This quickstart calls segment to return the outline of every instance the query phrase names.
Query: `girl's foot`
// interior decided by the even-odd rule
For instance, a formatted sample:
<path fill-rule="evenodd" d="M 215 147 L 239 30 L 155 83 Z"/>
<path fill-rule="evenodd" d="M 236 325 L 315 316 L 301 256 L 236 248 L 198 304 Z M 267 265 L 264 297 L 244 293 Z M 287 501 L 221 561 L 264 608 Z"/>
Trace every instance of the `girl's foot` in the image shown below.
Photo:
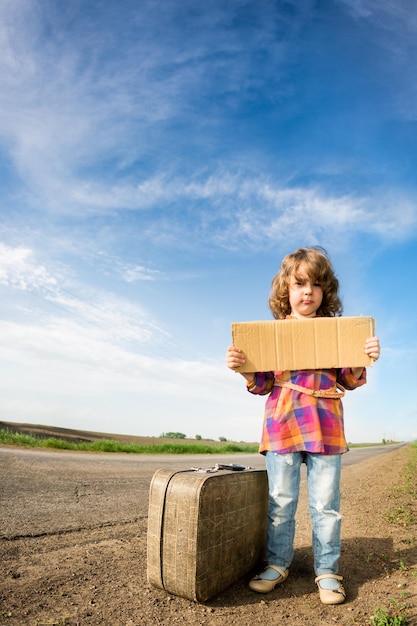
<path fill-rule="evenodd" d="M 260 575 L 256 576 L 250 581 L 249 586 L 250 589 L 259 593 L 269 593 L 278 585 L 284 582 L 288 576 L 289 570 L 285 570 L 273 565 L 268 565 Z"/>
<path fill-rule="evenodd" d="M 315 581 L 318 587 L 321 602 L 326 605 L 343 603 L 345 600 L 346 594 L 341 582 L 344 577 L 334 574 L 324 574 L 316 577 Z"/>

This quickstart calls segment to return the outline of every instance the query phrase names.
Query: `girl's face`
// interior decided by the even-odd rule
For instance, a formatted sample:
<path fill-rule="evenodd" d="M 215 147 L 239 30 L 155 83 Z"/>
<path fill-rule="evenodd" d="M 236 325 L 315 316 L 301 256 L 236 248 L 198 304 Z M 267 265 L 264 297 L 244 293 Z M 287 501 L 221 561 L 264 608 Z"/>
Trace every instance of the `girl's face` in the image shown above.
<path fill-rule="evenodd" d="M 322 302 L 323 296 L 323 292 L 322 288 L 318 283 L 312 282 L 307 273 L 305 267 L 301 264 L 296 275 L 291 276 L 289 283 L 289 301 L 292 315 L 297 318 L 309 318 L 314 317 Z"/>

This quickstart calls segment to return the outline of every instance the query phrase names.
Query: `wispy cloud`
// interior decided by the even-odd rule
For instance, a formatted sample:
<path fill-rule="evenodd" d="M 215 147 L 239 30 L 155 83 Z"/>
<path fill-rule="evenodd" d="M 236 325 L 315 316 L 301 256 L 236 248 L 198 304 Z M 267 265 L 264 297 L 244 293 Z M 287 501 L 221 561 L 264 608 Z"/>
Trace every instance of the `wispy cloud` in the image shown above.
<path fill-rule="evenodd" d="M 63 267 L 60 273 L 56 268 L 52 270 L 38 262 L 34 253 L 26 248 L 13 248 L 0 244 L 0 284 L 13 290 L 22 291 L 33 294 L 53 307 L 48 316 L 53 320 L 58 319 L 57 308 L 61 313 L 60 318 L 71 320 L 87 333 L 98 334 L 108 343 L 128 342 L 132 350 L 151 345 L 156 352 L 162 344 L 172 344 L 167 331 L 163 330 L 139 304 L 83 284 L 71 274 L 66 275 Z M 127 275 L 124 280 L 138 280 L 148 273 L 146 268 L 130 267 L 126 266 L 124 270 Z M 43 312 L 42 319 L 45 324 L 47 314 Z M 152 270 L 148 275 L 152 276 Z"/>
<path fill-rule="evenodd" d="M 97 328 L 91 330 L 73 321 L 55 318 L 42 323 L 31 322 L 20 324 L 0 320 L 0 355 L 2 414 L 4 419 L 45 423 L 104 431 L 157 435 L 173 427 L 192 436 L 202 428 L 207 436 L 232 435 L 233 429 L 242 434 L 244 402 L 233 397 L 233 383 L 238 384 L 236 379 L 229 380 L 223 361 L 216 362 L 185 360 L 168 351 L 152 355 L 140 354 L 108 340 Z M 194 402 L 202 405 L 199 409 L 200 426 L 189 422 L 190 406 Z M 240 427 L 233 419 L 240 405 L 243 410 L 239 417 Z M 227 410 L 232 421 L 225 424 L 221 413 Z M 213 398 L 212 388 L 216 389 L 216 398 Z M 219 411 L 212 410 L 218 402 Z"/>
<path fill-rule="evenodd" d="M 417 28 L 417 19 L 413 0 L 338 0 L 339 3 L 347 6 L 355 17 L 366 19 L 372 19 L 375 25 L 391 30 L 395 29 L 396 25 L 401 25 L 401 28 L 407 31 L 411 31 Z"/>
<path fill-rule="evenodd" d="M 390 86 L 389 94 L 385 94 L 385 106 L 389 112 L 388 116 L 405 120 L 417 120 L 417 91 L 414 78 L 415 72 L 415 58 L 417 50 L 417 19 L 416 6 L 413 0 L 338 0 L 339 4 L 344 5 L 355 19 L 366 25 L 369 42 L 374 46 L 374 70 L 377 80 Z"/>
<path fill-rule="evenodd" d="M 264 230 L 275 238 L 282 224 L 297 225 L 301 211 L 307 211 L 316 224 L 330 205 L 337 207 L 330 224 L 351 227 L 359 211 L 364 229 L 383 233 L 388 221 L 386 215 L 367 206 L 366 192 L 359 201 L 348 197 L 345 191 L 334 197 L 315 189 L 286 189 L 277 176 L 275 184 L 268 183 L 270 163 L 252 178 L 222 164 L 220 174 L 213 171 L 222 159 L 218 156 L 208 175 L 196 176 L 210 140 L 210 126 L 227 128 L 228 116 L 246 101 L 254 102 L 261 90 L 264 99 L 278 100 L 291 85 L 289 74 L 297 30 L 308 22 L 314 13 L 314 3 L 293 4 L 291 11 L 270 2 L 262 2 L 262 12 L 246 2 L 212 3 L 208 11 L 192 12 L 193 3 L 148 2 L 138 12 L 133 4 L 125 4 L 123 15 L 109 4 L 101 13 L 90 7 L 81 20 L 73 20 L 71 7 L 58 11 L 53 2 L 39 3 L 20 0 L 3 2 L 0 8 L 0 40 L 4 52 L 0 60 L 0 71 L 2 78 L 0 136 L 27 191 L 23 204 L 53 214 L 79 217 L 116 214 L 122 211 L 169 210 L 182 202 L 194 210 L 193 202 L 211 202 L 210 215 L 202 213 L 206 225 L 214 225 L 214 239 L 220 243 L 230 238 L 228 212 L 239 218 L 241 232 L 252 242 L 249 225 L 263 207 L 272 211 Z M 409 2 L 363 2 L 359 0 L 339 0 L 357 16 L 366 19 L 377 15 L 388 23 L 391 16 L 403 23 L 407 17 L 411 29 Z M 181 173 L 187 159 L 166 143 L 179 140 L 176 125 L 196 126 L 202 138 L 197 141 L 199 155 L 187 180 Z M 158 238 L 173 238 L 164 228 Z M 239 29 L 232 28 L 238 18 L 241 25 Z M 412 99 L 406 105 L 412 115 Z M 48 27 L 47 46 L 43 35 Z M 398 32 L 395 41 L 402 45 Z M 316 204 L 324 201 L 323 210 Z M 167 155 L 158 160 L 157 153 Z"/>
<path fill-rule="evenodd" d="M 278 240 L 298 239 L 307 235 L 314 239 L 325 237 L 330 239 L 336 235 L 362 233 L 372 234 L 385 241 L 406 239 L 415 232 L 417 225 L 417 211 L 413 196 L 407 198 L 404 193 L 376 192 L 369 194 L 334 194 L 319 185 L 307 187 L 289 187 L 259 176 L 251 178 L 248 174 L 213 176 L 193 182 L 178 179 L 153 181 L 148 188 L 156 190 L 155 197 L 148 196 L 148 209 L 160 205 L 162 194 L 170 206 L 169 218 L 156 214 L 146 228 L 144 236 L 175 245 L 175 239 L 184 246 L 184 228 L 189 233 L 189 245 L 215 244 L 229 249 L 248 244 L 254 249 L 274 244 Z M 308 223 L 309 234 L 305 232 Z"/>
<path fill-rule="evenodd" d="M 49 273 L 45 267 L 34 260 L 30 249 L 21 247 L 15 248 L 0 243 L 0 284 L 23 290 L 36 289 L 34 290 L 55 288 L 57 284 L 57 279 Z"/>
<path fill-rule="evenodd" d="M 149 194 L 155 197 L 156 189 L 150 189 L 149 169 L 157 168 L 155 152 L 167 152 L 167 136 L 176 137 L 175 125 L 195 126 L 205 135 L 247 98 L 252 99 L 259 89 L 276 90 L 281 82 L 276 80 L 286 58 L 285 42 L 308 15 L 310 3 L 290 14 L 273 3 L 264 2 L 262 12 L 240 0 L 226 6 L 220 2 L 210 3 L 210 10 L 194 11 L 194 3 L 147 2 L 138 9 L 126 2 L 122 13 L 110 4 L 97 11 L 92 7 L 75 20 L 70 6 L 58 11 L 54 3 L 33 3 L 26 0 L 3 3 L 0 9 L 0 39 L 4 52 L 0 60 L 0 71 L 2 78 L 0 132 L 17 172 L 28 187 L 26 202 L 39 209 L 76 214 L 147 206 Z M 172 167 L 173 149 L 168 149 L 169 158 L 163 167 Z M 262 75 L 258 71 L 259 57 L 264 58 Z M 240 29 L 232 28 L 236 19 L 240 19 Z M 107 183 L 102 182 L 103 170 Z"/>
<path fill-rule="evenodd" d="M 77 381 L 78 390 L 84 389 L 88 379 L 113 390 L 130 389 L 136 393 L 141 389 L 158 389 L 162 383 L 158 372 L 163 373 L 165 392 L 188 396 L 203 392 L 204 380 L 208 378 L 220 382 L 225 365 L 206 360 L 197 363 L 183 357 L 181 349 L 175 345 L 171 336 L 137 303 L 83 284 L 72 274 L 66 275 L 64 267 L 57 271 L 38 261 L 35 252 L 27 248 L 14 248 L 0 244 L 0 285 L 9 302 L 13 302 L 13 293 L 32 294 L 51 307 L 40 307 L 28 299 L 24 307 L 20 299 L 16 305 L 19 310 L 19 319 L 0 319 L 0 341 L 3 357 L 11 363 L 25 361 L 27 367 L 34 366 L 34 379 L 37 371 L 48 371 L 48 379 L 41 387 L 48 387 L 54 379 L 62 389 L 66 388 L 68 371 L 72 381 Z M 153 274 L 147 268 L 124 264 L 125 281 L 141 280 L 149 274 L 152 280 Z"/>
<path fill-rule="evenodd" d="M 119 257 L 104 250 L 92 251 L 90 249 L 85 255 L 87 261 L 93 263 L 104 273 L 118 276 L 123 281 L 127 283 L 164 281 L 168 278 L 162 271 L 154 267 L 148 265 L 135 263 L 130 263 Z"/>

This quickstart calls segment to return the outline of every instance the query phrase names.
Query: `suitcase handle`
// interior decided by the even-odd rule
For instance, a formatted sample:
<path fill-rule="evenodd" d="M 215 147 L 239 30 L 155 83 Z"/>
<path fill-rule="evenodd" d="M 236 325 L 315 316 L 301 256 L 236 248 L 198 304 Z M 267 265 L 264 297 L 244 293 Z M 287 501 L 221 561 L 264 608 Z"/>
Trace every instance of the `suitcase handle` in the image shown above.
<path fill-rule="evenodd" d="M 220 470 L 241 471 L 250 469 L 254 468 L 238 464 L 221 464 L 217 463 L 211 468 L 204 468 L 192 467 L 191 470 L 193 471 L 205 473 L 212 473 L 216 472 Z"/>

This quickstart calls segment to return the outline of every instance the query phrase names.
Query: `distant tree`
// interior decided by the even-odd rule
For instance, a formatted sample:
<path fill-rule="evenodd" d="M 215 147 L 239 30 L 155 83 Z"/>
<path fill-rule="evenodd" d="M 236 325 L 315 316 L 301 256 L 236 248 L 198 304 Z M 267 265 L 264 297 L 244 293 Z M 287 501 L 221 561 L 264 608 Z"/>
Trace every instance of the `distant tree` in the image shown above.
<path fill-rule="evenodd" d="M 162 437 L 168 438 L 179 439 L 185 439 L 186 437 L 187 436 L 183 433 L 179 432 L 167 432 L 162 434 Z"/>
<path fill-rule="evenodd" d="M 220 442 L 227 442 L 227 439 L 224 437 L 220 436 L 219 439 Z"/>
<path fill-rule="evenodd" d="M 202 436 L 198 434 L 196 436 L 195 434 L 195 439 L 200 441 L 201 439 L 202 441 Z"/>

